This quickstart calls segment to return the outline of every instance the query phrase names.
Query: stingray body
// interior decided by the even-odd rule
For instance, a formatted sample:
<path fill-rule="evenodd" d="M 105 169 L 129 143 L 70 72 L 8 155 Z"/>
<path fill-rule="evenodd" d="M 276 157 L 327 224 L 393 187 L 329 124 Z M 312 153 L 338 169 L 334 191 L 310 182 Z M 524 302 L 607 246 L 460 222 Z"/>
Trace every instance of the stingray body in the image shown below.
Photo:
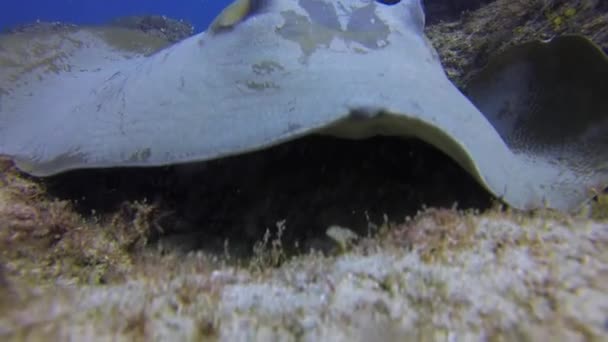
<path fill-rule="evenodd" d="M 40 177 L 78 168 L 152 166 L 201 161 L 257 150 L 315 132 L 349 138 L 363 138 L 379 134 L 420 138 L 447 153 L 497 197 L 518 208 L 533 208 L 546 205 L 560 209 L 573 209 L 588 196 L 587 189 L 608 181 L 608 171 L 600 165 L 606 149 L 606 124 L 591 125 L 607 115 L 594 115 L 580 131 L 585 140 L 558 148 L 530 149 L 527 144 L 537 145 L 537 140 L 523 138 L 506 125 L 495 126 L 506 110 L 513 119 L 528 113 L 523 104 L 511 113 L 507 103 L 521 100 L 519 91 L 504 92 L 505 87 L 518 88 L 518 82 L 531 82 L 535 80 L 493 77 L 518 64 L 517 58 L 488 77 L 470 91 L 485 101 L 485 117 L 447 78 L 435 51 L 423 34 L 424 14 L 420 0 L 384 1 L 356 0 L 237 0 L 216 19 L 207 31 L 151 54 L 157 47 L 141 38 L 124 39 L 124 33 L 109 29 L 85 28 L 25 37 L 11 34 L 0 39 L 0 153 L 11 157 L 23 171 Z M 577 162 L 584 157 L 592 157 L 581 167 Z M 537 134 L 523 129 L 524 135 Z"/>

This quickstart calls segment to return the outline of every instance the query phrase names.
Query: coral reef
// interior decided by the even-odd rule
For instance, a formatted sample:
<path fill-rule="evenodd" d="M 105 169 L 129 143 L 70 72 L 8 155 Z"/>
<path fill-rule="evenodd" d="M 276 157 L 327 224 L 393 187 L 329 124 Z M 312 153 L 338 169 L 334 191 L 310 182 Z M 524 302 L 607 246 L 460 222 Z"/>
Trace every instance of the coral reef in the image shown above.
<path fill-rule="evenodd" d="M 146 16 L 135 16 L 119 18 L 110 23 L 112 25 L 132 29 L 140 30 L 150 35 L 166 39 L 169 42 L 177 42 L 193 34 L 194 30 L 193 26 L 189 23 L 181 20 L 172 19 L 165 16 L 153 15 L 148 15 Z"/>
<path fill-rule="evenodd" d="M 455 84 L 462 88 L 466 87 L 467 81 L 477 74 L 487 63 L 490 57 L 497 55 L 509 47 L 524 42 L 536 40 L 547 40 L 560 35 L 571 34 L 583 35 L 604 49 L 608 51 L 608 7 L 604 1 L 596 0 L 496 0 L 476 10 L 462 13 L 457 20 L 439 22 L 434 25 L 427 26 L 426 33 L 438 51 L 447 74 Z"/>
<path fill-rule="evenodd" d="M 458 19 L 462 13 L 472 11 L 477 9 L 483 5 L 494 0 L 425 0 L 423 2 L 425 9 L 427 25 L 433 25 L 443 21 L 453 21 Z"/>
<path fill-rule="evenodd" d="M 143 32 L 153 37 L 161 38 L 170 43 L 179 41 L 193 34 L 194 30 L 193 26 L 189 23 L 184 21 L 157 15 L 146 15 L 142 16 L 119 17 L 108 24 L 109 26 L 126 28 Z M 62 22 L 51 22 L 37 21 L 37 22 L 17 26 L 6 30 L 6 33 L 48 32 L 58 32 L 75 28 L 78 25 Z"/>

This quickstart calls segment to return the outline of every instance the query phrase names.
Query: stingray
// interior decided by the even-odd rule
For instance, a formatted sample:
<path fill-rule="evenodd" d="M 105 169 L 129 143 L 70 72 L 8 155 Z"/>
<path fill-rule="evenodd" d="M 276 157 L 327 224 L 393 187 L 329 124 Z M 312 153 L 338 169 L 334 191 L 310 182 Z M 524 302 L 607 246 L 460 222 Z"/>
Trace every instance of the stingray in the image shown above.
<path fill-rule="evenodd" d="M 10 157 L 21 171 L 36 176 L 48 176 L 74 169 L 159 166 L 209 160 L 262 149 L 310 134 L 326 134 L 349 139 L 361 139 L 377 135 L 417 138 L 435 146 L 453 159 L 491 193 L 515 208 L 529 209 L 547 206 L 563 210 L 573 210 L 590 197 L 589 189 L 603 188 L 608 180 L 607 98 L 607 57 L 589 41 L 574 37 L 522 45 L 496 60 L 470 84 L 466 96 L 448 80 L 436 52 L 424 34 L 425 15 L 420 0 L 384 1 L 356 0 L 237 0 L 225 9 L 204 32 L 167 47 L 151 38 L 126 30 L 107 28 L 77 28 L 55 32 L 13 34 L 0 37 L 0 154 Z"/>

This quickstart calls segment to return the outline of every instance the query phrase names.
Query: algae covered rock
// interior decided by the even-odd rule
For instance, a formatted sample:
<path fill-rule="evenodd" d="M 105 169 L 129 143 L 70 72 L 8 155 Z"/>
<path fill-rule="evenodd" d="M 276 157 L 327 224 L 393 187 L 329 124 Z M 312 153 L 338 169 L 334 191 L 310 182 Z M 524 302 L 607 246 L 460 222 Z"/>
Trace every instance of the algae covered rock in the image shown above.
<path fill-rule="evenodd" d="M 427 27 L 426 32 L 439 54 L 447 74 L 461 89 L 465 88 L 468 80 L 476 75 L 487 63 L 490 57 L 497 55 L 510 46 L 538 40 L 543 41 L 564 35 L 581 35 L 587 38 L 604 50 L 608 52 L 608 32 L 605 28 L 608 24 L 608 7 L 605 1 L 597 0 L 554 0 L 522 1 L 494 0 L 476 10 L 465 13 L 454 19 L 443 21 Z"/>
<path fill-rule="evenodd" d="M 119 18 L 112 21 L 110 25 L 119 27 L 123 27 L 136 30 L 140 30 L 148 34 L 164 38 L 169 42 L 174 43 L 184 39 L 192 35 L 194 31 L 193 26 L 189 23 L 164 16 L 156 15 L 150 15 L 146 16 L 136 16 Z"/>

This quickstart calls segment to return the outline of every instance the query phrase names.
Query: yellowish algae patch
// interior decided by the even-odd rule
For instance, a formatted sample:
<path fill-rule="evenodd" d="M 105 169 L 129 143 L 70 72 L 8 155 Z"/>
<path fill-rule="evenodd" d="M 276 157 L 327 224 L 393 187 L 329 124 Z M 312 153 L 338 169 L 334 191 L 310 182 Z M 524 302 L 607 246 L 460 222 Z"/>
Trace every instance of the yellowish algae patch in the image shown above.
<path fill-rule="evenodd" d="M 43 286 L 54 286 L 58 283 L 65 284 L 93 284 L 104 283 L 114 278 L 120 278 L 132 268 L 132 253 L 144 244 L 151 228 L 150 219 L 155 207 L 144 203 L 125 203 L 120 211 L 101 219 L 93 215 L 86 218 L 75 212 L 71 203 L 50 198 L 41 185 L 18 174 L 8 162 L 2 162 L 2 169 L 0 173 L 0 260 L 7 276 L 16 280 L 18 284 L 17 289 L 27 288 L 32 285 Z"/>
<path fill-rule="evenodd" d="M 608 193 L 601 193 L 596 195 L 596 199 L 591 205 L 591 211 L 590 213 L 592 218 L 599 220 L 608 220 Z"/>
<path fill-rule="evenodd" d="M 244 19 L 247 15 L 251 9 L 251 0 L 235 0 L 218 15 L 210 25 L 210 30 L 213 32 L 223 29 L 232 27 Z"/>

